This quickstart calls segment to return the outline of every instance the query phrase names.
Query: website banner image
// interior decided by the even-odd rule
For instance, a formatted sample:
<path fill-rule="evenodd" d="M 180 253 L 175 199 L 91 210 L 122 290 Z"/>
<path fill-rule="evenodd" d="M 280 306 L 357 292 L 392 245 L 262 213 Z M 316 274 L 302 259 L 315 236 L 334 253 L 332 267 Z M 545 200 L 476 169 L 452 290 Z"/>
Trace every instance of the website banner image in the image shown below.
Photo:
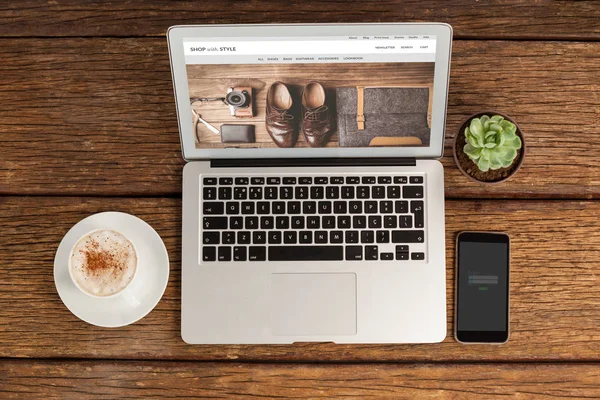
<path fill-rule="evenodd" d="M 421 36 L 402 38 L 345 38 L 337 40 L 296 40 L 252 41 L 247 38 L 243 41 L 203 41 L 192 39 L 184 41 L 189 94 L 196 149 L 228 148 L 369 147 L 402 146 L 429 146 L 434 73 L 435 39 Z"/>

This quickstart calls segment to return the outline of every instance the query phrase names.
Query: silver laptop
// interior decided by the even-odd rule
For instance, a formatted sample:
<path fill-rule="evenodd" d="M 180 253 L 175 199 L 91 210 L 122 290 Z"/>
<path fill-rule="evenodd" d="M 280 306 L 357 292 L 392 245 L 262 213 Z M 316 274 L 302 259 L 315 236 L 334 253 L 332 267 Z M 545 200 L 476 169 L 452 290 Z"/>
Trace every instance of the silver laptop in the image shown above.
<path fill-rule="evenodd" d="M 446 282 L 443 167 L 438 160 L 443 152 L 452 32 L 450 25 L 434 23 L 408 24 L 250 25 L 178 26 L 169 29 L 168 39 L 183 156 L 187 162 L 183 175 L 182 277 L 182 338 L 190 344 L 233 344 L 315 342 L 356 343 L 422 343 L 442 341 L 446 335 Z"/>

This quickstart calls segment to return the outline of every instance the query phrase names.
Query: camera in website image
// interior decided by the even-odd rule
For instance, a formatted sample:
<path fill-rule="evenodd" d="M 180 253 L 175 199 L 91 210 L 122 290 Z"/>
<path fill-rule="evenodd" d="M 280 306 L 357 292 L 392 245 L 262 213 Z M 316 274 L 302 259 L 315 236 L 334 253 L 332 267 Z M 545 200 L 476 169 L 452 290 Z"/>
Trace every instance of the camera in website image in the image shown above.
<path fill-rule="evenodd" d="M 248 86 L 249 87 L 230 87 L 228 90 L 224 101 L 229 106 L 230 114 L 237 118 L 250 118 L 254 116 L 253 88 Z"/>

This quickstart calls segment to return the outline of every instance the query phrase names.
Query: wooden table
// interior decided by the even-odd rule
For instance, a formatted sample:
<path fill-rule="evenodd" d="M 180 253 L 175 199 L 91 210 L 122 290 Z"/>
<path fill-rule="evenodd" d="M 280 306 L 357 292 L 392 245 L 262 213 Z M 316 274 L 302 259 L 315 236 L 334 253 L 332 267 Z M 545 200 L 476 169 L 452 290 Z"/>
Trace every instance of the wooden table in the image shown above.
<path fill-rule="evenodd" d="M 0 9 L 1 70 L 0 109 L 0 398 L 231 397 L 298 397 L 485 398 L 508 395 L 528 397 L 600 397 L 600 185 L 600 3 L 596 1 L 507 0 L 477 1 L 323 1 L 167 1 L 111 2 L 64 0 L 45 2 L 26 0 L 5 2 Z M 459 345 L 449 335 L 443 343 L 431 345 L 354 345 L 308 344 L 289 346 L 189 346 L 180 339 L 181 156 L 165 36 L 169 25 L 195 23 L 360 22 L 438 21 L 451 23 L 455 30 L 444 163 L 446 173 L 448 333 L 453 319 L 453 240 L 458 231 L 475 229 L 508 231 L 513 243 L 511 299 L 511 342 L 501 346 Z M 130 212 L 148 221 L 164 239 L 172 262 L 168 290 L 154 311 L 139 322 L 121 329 L 101 329 L 80 321 L 64 307 L 53 284 L 53 257 L 59 242 L 72 225 L 89 214 L 109 210 Z M 462 119 L 475 111 L 494 109 L 515 117 L 525 132 L 529 148 L 522 170 L 511 180 L 498 186 L 480 187 L 462 176 L 452 161 L 450 143 Z"/>

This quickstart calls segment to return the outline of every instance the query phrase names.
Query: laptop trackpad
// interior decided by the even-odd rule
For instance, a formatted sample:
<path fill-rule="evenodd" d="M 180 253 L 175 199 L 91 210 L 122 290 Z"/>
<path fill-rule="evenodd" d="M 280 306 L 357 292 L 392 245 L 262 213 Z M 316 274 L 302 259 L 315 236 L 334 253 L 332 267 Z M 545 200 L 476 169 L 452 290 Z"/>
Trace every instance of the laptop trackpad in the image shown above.
<path fill-rule="evenodd" d="M 350 273 L 324 273 L 320 274 L 304 273 L 295 273 L 291 274 L 272 274 L 272 298 L 271 327 L 273 335 L 351 335 L 356 334 L 356 274 Z"/>

